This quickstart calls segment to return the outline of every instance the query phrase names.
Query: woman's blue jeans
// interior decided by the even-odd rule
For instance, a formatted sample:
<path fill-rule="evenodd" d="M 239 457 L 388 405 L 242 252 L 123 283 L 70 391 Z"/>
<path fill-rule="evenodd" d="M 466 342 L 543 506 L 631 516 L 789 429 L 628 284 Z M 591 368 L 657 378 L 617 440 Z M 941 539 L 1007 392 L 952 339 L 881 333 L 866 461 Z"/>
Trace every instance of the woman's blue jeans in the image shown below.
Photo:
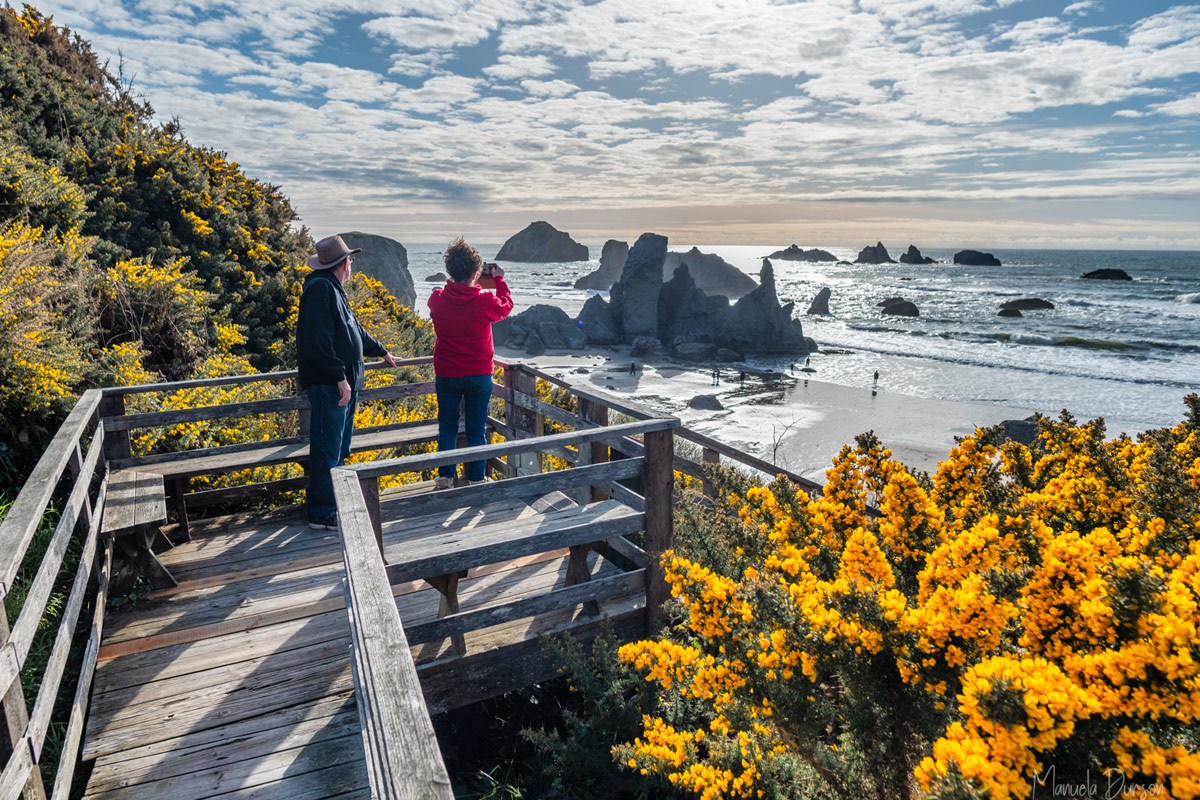
<path fill-rule="evenodd" d="M 352 391 L 350 401 L 344 406 L 337 405 L 340 395 L 337 385 L 313 384 L 306 389 L 311 408 L 310 427 L 309 481 L 305 499 L 309 520 L 326 520 L 336 515 L 336 506 L 331 477 L 331 469 L 344 463 L 350 452 L 357 396 L 357 391 Z"/>
<path fill-rule="evenodd" d="M 457 448 L 460 412 L 460 405 L 465 406 L 466 446 L 480 446 L 486 444 L 486 424 L 488 407 L 493 388 L 493 379 L 491 374 L 457 377 L 435 376 L 439 428 L 438 445 L 439 453 Z M 481 460 L 466 464 L 465 473 L 467 480 L 479 481 L 484 479 L 486 462 Z M 453 478 L 456 473 L 456 466 L 446 465 L 438 468 L 438 476 Z"/>

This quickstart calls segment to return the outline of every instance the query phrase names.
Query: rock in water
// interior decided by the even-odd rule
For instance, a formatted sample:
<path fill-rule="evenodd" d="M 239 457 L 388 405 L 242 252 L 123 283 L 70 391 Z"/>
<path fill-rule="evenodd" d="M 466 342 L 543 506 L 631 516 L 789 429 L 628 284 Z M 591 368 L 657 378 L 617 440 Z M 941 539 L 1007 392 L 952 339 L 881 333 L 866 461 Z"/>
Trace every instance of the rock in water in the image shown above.
<path fill-rule="evenodd" d="M 1003 317 L 1022 317 L 1023 315 L 1019 309 L 1013 308 L 1003 308 L 998 312 L 998 316 Z"/>
<path fill-rule="evenodd" d="M 743 352 L 777 353 L 782 354 L 804 354 L 807 350 L 801 323 L 792 318 L 793 303 L 780 304 L 777 296 L 773 268 L 769 260 L 764 258 L 758 287 L 738 300 L 730 310 L 731 330 L 736 333 L 736 338 L 732 338 L 721 344 Z"/>
<path fill-rule="evenodd" d="M 444 282 L 448 280 L 448 276 L 442 272 L 438 272 L 428 276 L 424 280 L 427 282 Z"/>
<path fill-rule="evenodd" d="M 757 287 L 754 280 L 716 254 L 705 254 L 694 247 L 686 253 L 668 252 L 664 260 L 663 281 L 669 281 L 681 263 L 687 263 L 692 278 L 697 286 L 707 295 L 721 295 L 734 300 Z"/>
<path fill-rule="evenodd" d="M 611 309 L 622 341 L 631 342 L 637 337 L 642 336 L 657 338 L 658 328 L 658 296 L 663 283 L 662 265 L 666 255 L 667 238 L 653 233 L 643 233 L 630 251 L 619 280 L 611 287 Z"/>
<path fill-rule="evenodd" d="M 612 345 L 620 342 L 620 336 L 609 305 L 600 295 L 593 295 L 585 303 L 577 320 L 577 325 L 589 343 L 602 345 Z"/>
<path fill-rule="evenodd" d="M 955 254 L 952 261 L 956 264 L 975 266 L 1002 266 L 1001 262 L 992 254 L 973 250 L 964 250 Z"/>
<path fill-rule="evenodd" d="M 899 259 L 900 263 L 911 264 L 926 264 L 935 263 L 934 259 L 922 255 L 918 248 L 911 243 L 907 252 L 901 255 Z"/>
<path fill-rule="evenodd" d="M 629 254 L 629 245 L 625 242 L 611 239 L 606 241 L 601 253 L 599 269 L 578 278 L 574 285 L 575 289 L 592 289 L 606 292 L 619 277 Z"/>
<path fill-rule="evenodd" d="M 900 300 L 897 302 L 890 303 L 882 308 L 882 313 L 888 315 L 896 315 L 910 317 L 919 317 L 919 308 L 913 303 L 908 301 Z"/>
<path fill-rule="evenodd" d="M 828 305 L 831 294 L 831 290 L 828 286 L 820 290 L 814 299 L 807 312 L 808 315 L 830 315 L 829 305 Z"/>
<path fill-rule="evenodd" d="M 579 325 L 558 307 L 542 304 L 537 304 L 516 315 L 511 316 L 492 325 L 493 341 L 497 346 L 520 347 L 523 343 L 527 350 L 540 348 L 539 354 L 547 349 L 582 348 L 587 340 Z"/>
<path fill-rule="evenodd" d="M 1129 281 L 1133 280 L 1131 276 L 1122 269 L 1098 269 L 1084 274 L 1080 277 L 1087 279 L 1114 280 L 1120 280 Z"/>
<path fill-rule="evenodd" d="M 815 248 L 806 250 L 792 243 L 787 249 L 776 251 L 767 258 L 793 261 L 816 262 L 837 261 L 837 257 L 827 251 Z"/>
<path fill-rule="evenodd" d="M 417 298 L 413 281 L 408 269 L 407 251 L 401 243 L 386 237 L 354 231 L 339 234 L 350 249 L 362 248 L 362 252 L 353 256 L 354 268 L 366 275 L 380 281 L 401 304 L 412 308 Z"/>
<path fill-rule="evenodd" d="M 1022 298 L 1003 302 L 1000 306 L 1000 310 L 1018 310 L 1016 311 L 1048 309 L 1052 310 L 1056 307 L 1052 302 L 1039 298 Z"/>
<path fill-rule="evenodd" d="M 559 262 L 586 261 L 589 257 L 587 247 L 572 240 L 568 233 L 560 231 L 544 221 L 536 221 L 507 240 L 495 257 L 496 260 L 523 262 Z"/>
<path fill-rule="evenodd" d="M 699 410 L 723 410 L 724 407 L 717 396 L 712 394 L 701 394 L 693 397 L 688 403 L 688 407 Z"/>
<path fill-rule="evenodd" d="M 877 304 L 877 307 L 886 307 L 891 304 L 900 302 L 904 302 L 904 298 L 899 296 L 894 296 L 886 298 Z"/>
<path fill-rule="evenodd" d="M 867 246 L 862 249 L 854 263 L 859 264 L 869 264 L 896 263 L 890 256 L 880 241 L 874 246 Z"/>

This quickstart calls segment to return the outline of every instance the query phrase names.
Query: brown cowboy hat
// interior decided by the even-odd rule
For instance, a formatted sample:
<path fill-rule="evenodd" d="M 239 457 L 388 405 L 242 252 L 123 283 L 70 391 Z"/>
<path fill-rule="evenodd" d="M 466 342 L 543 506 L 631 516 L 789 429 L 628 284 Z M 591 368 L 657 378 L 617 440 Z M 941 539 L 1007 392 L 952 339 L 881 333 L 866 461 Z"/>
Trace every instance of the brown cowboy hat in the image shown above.
<path fill-rule="evenodd" d="M 349 256 L 361 252 L 361 248 L 350 249 L 339 235 L 334 235 L 322 239 L 316 243 L 317 253 L 309 258 L 307 263 L 308 267 L 314 270 L 330 269 L 336 267 Z"/>

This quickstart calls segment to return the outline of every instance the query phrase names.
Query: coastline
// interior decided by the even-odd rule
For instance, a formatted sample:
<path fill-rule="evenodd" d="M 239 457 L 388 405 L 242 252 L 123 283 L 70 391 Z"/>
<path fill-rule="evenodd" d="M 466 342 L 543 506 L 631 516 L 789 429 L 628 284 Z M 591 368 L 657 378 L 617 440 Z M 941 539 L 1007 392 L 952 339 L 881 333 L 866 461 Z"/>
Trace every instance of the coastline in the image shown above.
<path fill-rule="evenodd" d="M 598 348 L 588 351 L 550 351 L 534 358 L 516 350 L 497 348 L 497 356 L 530 364 L 570 382 L 637 402 L 679 417 L 686 426 L 817 481 L 824 483 L 824 473 L 842 446 L 861 433 L 872 429 L 897 460 L 909 467 L 933 472 L 955 443 L 953 439 L 973 433 L 976 427 L 993 425 L 1008 419 L 1023 419 L 1037 412 L 1056 417 L 1059 410 L 1026 408 L 1000 403 L 980 403 L 922 398 L 888 391 L 885 381 L 875 390 L 820 381 L 813 372 L 762 373 L 748 371 L 744 388 L 738 380 L 741 364 L 722 365 L 722 384 L 713 386 L 710 365 L 687 364 L 663 358 L 648 362 L 632 361 L 626 348 Z M 715 394 L 725 409 L 712 411 L 689 408 L 688 402 L 697 395 Z M 1105 418 L 1110 438 L 1124 432 L 1132 435 L 1144 427 Z M 629 374 L 629 363 L 637 363 L 637 373 Z"/>

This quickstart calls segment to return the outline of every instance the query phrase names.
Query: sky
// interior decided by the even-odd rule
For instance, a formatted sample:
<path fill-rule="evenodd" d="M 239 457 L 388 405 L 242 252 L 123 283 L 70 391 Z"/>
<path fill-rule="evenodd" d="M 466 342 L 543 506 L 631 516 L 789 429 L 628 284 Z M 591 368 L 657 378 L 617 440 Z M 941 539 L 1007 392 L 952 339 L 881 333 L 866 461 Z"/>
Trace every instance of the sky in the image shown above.
<path fill-rule="evenodd" d="M 164 121 L 178 117 L 189 140 L 225 151 L 252 176 L 281 186 L 314 236 L 357 229 L 412 242 L 439 242 L 458 235 L 495 243 L 540 218 L 592 245 L 653 230 L 681 243 L 858 246 L 882 240 L 890 246 L 1200 249 L 1200 7 L 1143 0 L 802 0 L 477 0 L 56 0 L 35 5 L 86 38 L 114 72 L 118 65 Z"/>

